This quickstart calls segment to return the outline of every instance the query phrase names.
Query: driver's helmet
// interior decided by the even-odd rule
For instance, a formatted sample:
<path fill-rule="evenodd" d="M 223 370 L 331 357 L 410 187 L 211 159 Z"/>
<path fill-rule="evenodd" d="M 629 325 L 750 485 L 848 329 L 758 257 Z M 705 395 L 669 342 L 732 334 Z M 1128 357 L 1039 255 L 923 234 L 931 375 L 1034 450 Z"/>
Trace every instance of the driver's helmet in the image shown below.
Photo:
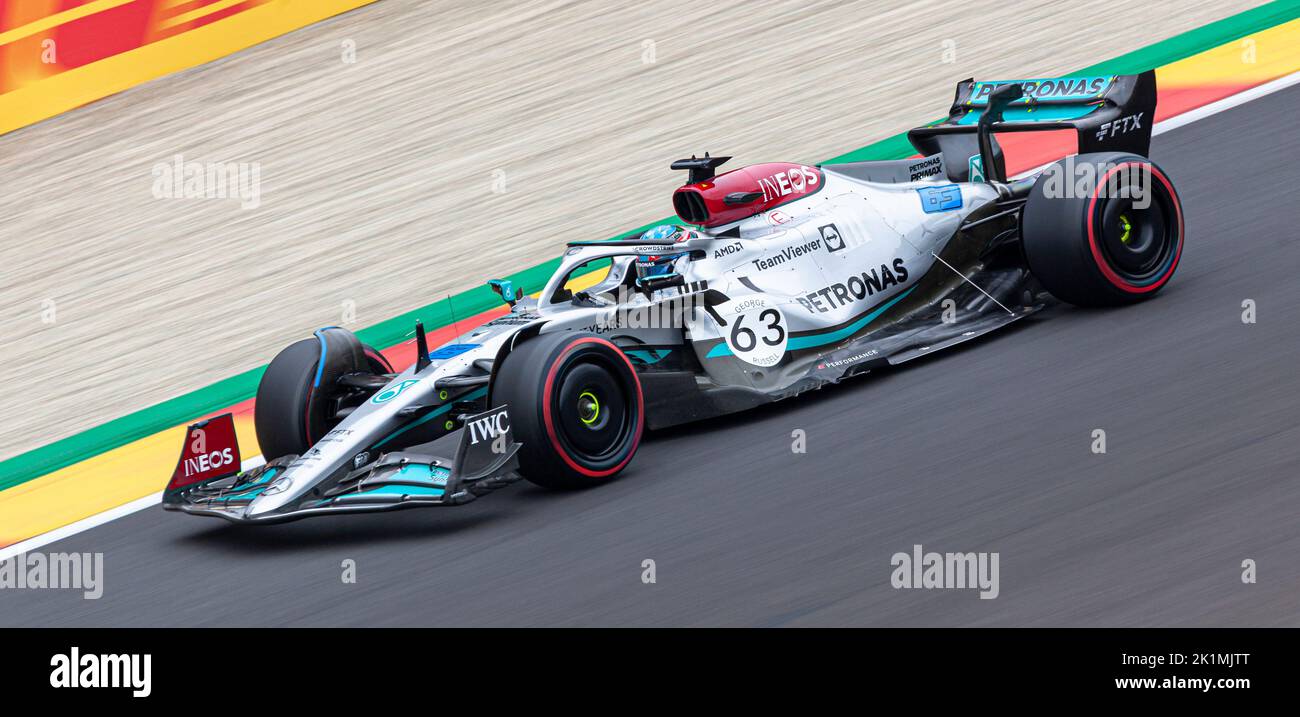
<path fill-rule="evenodd" d="M 662 255 L 647 256 L 643 255 L 637 257 L 635 264 L 638 278 L 643 278 L 666 275 L 673 273 L 674 261 L 685 254 L 682 253 L 666 253 Z M 660 243 L 671 240 L 675 243 L 685 241 L 696 236 L 695 231 L 673 224 L 664 224 L 651 228 L 638 237 L 642 241 Z"/>
<path fill-rule="evenodd" d="M 689 230 L 678 225 L 672 224 L 662 224 L 654 227 L 646 231 L 640 236 L 640 240 L 650 242 L 660 242 L 671 239 L 676 242 L 685 240 L 688 236 Z"/>

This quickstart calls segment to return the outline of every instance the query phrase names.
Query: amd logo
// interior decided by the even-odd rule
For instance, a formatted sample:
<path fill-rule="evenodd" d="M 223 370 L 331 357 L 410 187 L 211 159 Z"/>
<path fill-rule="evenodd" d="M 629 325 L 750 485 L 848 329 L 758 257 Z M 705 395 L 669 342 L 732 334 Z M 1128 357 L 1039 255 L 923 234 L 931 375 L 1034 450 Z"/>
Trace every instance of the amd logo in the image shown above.
<path fill-rule="evenodd" d="M 741 251 L 742 246 L 739 242 L 735 242 L 714 250 L 713 259 L 719 259 L 725 256 Z"/>

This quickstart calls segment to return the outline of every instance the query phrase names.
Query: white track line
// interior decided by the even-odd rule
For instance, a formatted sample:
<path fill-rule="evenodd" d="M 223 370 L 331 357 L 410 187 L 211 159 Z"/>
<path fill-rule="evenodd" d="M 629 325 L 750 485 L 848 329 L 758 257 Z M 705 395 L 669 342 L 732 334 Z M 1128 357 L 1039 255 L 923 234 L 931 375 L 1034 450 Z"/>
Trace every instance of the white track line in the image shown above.
<path fill-rule="evenodd" d="M 163 495 L 161 491 L 77 521 L 34 537 L 0 549 L 0 561 L 7 560 L 17 555 L 34 550 L 55 541 L 63 539 L 159 504 Z M 241 462 L 241 471 L 247 471 L 259 467 L 266 462 L 259 454 Z"/>
<path fill-rule="evenodd" d="M 1165 120 L 1156 124 L 1152 134 L 1158 135 L 1184 126 L 1204 118 L 1227 110 L 1300 83 L 1300 72 L 1296 72 L 1192 110 L 1186 112 Z"/>
<path fill-rule="evenodd" d="M 0 560 L 5 560 L 20 553 L 30 551 L 50 543 L 85 531 L 158 504 L 163 494 L 159 492 L 75 522 L 40 535 L 0 549 Z M 1159 122 L 1153 128 L 1153 135 L 1159 135 L 1244 104 L 1300 83 L 1300 72 L 1296 72 Z M 248 470 L 261 465 L 265 462 L 260 455 L 243 461 L 241 470 Z M 1039 167 L 1016 175 L 1020 178 L 1043 168 Z"/>

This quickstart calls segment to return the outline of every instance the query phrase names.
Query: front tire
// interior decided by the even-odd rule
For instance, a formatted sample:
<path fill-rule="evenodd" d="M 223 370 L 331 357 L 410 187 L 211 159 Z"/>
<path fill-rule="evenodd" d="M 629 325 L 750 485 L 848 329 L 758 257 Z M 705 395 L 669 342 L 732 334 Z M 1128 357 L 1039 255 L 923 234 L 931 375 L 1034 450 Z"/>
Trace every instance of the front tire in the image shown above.
<path fill-rule="evenodd" d="M 607 482 L 623 470 L 635 454 L 644 429 L 644 402 L 639 380 L 633 366 L 621 350 L 607 340 L 588 333 L 559 332 L 527 340 L 504 357 L 493 382 L 491 406 L 508 405 L 513 434 L 522 445 L 519 451 L 519 472 L 531 482 L 549 488 L 569 489 L 588 487 Z"/>
<path fill-rule="evenodd" d="M 269 365 L 258 386 L 254 414 L 255 429 L 260 449 L 268 462 L 286 455 L 301 455 L 338 423 L 330 411 L 338 378 L 344 374 L 356 372 L 391 373 L 392 368 L 378 351 L 364 345 L 349 331 L 339 328 L 317 330 L 315 337 L 293 343 L 280 352 Z"/>
<path fill-rule="evenodd" d="M 1095 153 L 1069 158 L 1048 167 L 1034 184 L 1022 214 L 1022 235 L 1025 257 L 1032 272 L 1055 297 L 1082 307 L 1110 306 L 1135 303 L 1153 296 L 1171 279 L 1181 259 L 1184 231 L 1181 203 L 1171 181 L 1159 167 L 1143 156 L 1121 153 Z M 1149 203 L 1135 190 L 1145 182 Z"/>

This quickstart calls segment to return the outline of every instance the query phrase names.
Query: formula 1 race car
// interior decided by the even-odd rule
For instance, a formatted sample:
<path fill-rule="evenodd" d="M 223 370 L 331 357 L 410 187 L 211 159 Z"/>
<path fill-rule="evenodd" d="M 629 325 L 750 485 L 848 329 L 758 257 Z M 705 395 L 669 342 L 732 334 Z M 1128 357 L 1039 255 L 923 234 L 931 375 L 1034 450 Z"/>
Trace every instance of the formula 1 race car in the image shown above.
<path fill-rule="evenodd" d="M 630 239 L 570 242 L 556 273 L 537 297 L 518 296 L 509 281 L 490 281 L 511 311 L 432 350 L 417 323 L 417 363 L 401 372 L 343 328 L 328 328 L 283 350 L 268 366 L 257 392 L 254 423 L 265 464 L 242 473 L 230 414 L 191 426 L 180 461 L 164 494 L 164 508 L 243 522 L 273 522 L 320 514 L 464 503 L 522 477 L 550 488 L 593 487 L 627 468 L 645 431 L 748 409 L 953 346 L 1028 316 L 1057 299 L 1080 306 L 1118 306 L 1148 299 L 1169 281 L 1179 263 L 1184 234 L 1180 201 L 1167 175 L 1147 158 L 1156 99 L 1154 71 L 1139 75 L 1000 82 L 961 81 L 948 118 L 908 133 L 920 158 L 821 165 L 767 163 L 715 174 L 728 157 L 691 157 L 671 165 L 690 174 L 672 197 L 680 225 L 665 225 Z M 1063 129 L 1075 131 L 1080 153 L 1019 178 L 1008 178 L 996 133 Z M 460 430 L 455 456 L 436 456 L 429 444 Z"/>

